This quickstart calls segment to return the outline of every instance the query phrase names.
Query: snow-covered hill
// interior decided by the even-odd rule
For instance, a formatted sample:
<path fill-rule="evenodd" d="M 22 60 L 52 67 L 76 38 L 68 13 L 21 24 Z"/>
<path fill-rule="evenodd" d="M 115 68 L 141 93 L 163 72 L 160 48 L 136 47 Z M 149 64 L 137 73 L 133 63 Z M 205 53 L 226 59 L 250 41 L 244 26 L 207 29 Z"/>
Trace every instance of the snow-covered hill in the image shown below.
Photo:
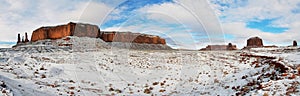
<path fill-rule="evenodd" d="M 73 42 L 73 47 L 56 47 L 51 44 L 42 43 L 18 47 L 13 49 L 3 49 L 0 53 L 0 88 L 3 95 L 27 95 L 31 96 L 76 95 L 92 96 L 103 95 L 218 95 L 222 96 L 235 95 L 300 95 L 299 77 L 300 51 L 296 48 L 287 50 L 283 48 L 269 50 L 261 49 L 257 49 L 249 51 L 195 51 L 161 50 L 143 50 L 123 49 L 110 47 L 101 41 L 87 38 L 76 38 L 64 43 Z"/>

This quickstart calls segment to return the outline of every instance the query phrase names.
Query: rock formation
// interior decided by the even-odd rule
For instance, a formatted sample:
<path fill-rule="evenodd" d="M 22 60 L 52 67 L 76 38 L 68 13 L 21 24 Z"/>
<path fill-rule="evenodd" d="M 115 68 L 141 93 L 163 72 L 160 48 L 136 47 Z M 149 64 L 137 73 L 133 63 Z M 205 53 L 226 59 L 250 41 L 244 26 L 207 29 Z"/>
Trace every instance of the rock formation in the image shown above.
<path fill-rule="evenodd" d="M 22 36 L 22 41 L 20 42 L 25 43 L 24 36 Z"/>
<path fill-rule="evenodd" d="M 278 46 L 274 45 L 264 46 L 263 44 L 263 40 L 261 38 L 257 37 L 251 37 L 253 38 L 249 38 L 247 41 L 247 46 L 246 46 L 242 49 L 250 50 L 248 49 L 255 48 L 278 48 Z"/>
<path fill-rule="evenodd" d="M 218 50 L 237 50 L 237 49 L 236 45 L 232 45 L 232 43 L 227 44 L 229 45 L 209 45 L 205 48 L 200 49 L 201 51 L 205 51 Z"/>
<path fill-rule="evenodd" d="M 247 46 L 246 47 L 250 48 L 263 47 L 264 46 L 263 43 L 262 39 L 258 37 L 251 37 L 253 38 L 249 38 L 247 41 Z"/>
<path fill-rule="evenodd" d="M 21 44 L 29 42 L 27 33 L 25 33 L 25 38 L 23 35 L 21 39 L 21 35 L 19 33 L 18 35 L 17 39 L 18 37 L 17 42 L 17 44 Z"/>
<path fill-rule="evenodd" d="M 296 47 L 297 45 L 297 41 L 295 39 L 293 42 L 293 46 Z"/>
<path fill-rule="evenodd" d="M 229 43 L 227 47 L 227 50 L 237 50 L 237 49 L 236 45 L 232 45 L 232 43 Z"/>
<path fill-rule="evenodd" d="M 19 33 L 17 39 L 18 37 L 17 41 L 17 44 L 21 43 L 21 37 Z"/>
<path fill-rule="evenodd" d="M 109 42 L 124 42 L 137 43 L 156 44 L 166 44 L 166 41 L 158 36 L 144 34 L 127 32 L 114 32 L 116 31 L 109 32 L 105 31 L 101 32 L 99 28 L 95 25 L 85 24 L 77 23 L 73 23 L 71 22 L 66 25 L 62 25 L 51 27 L 42 27 L 36 30 L 32 33 L 31 41 L 34 42 L 39 40 L 50 39 L 60 39 L 67 36 L 87 37 L 96 38 L 100 38 L 104 41 Z"/>
<path fill-rule="evenodd" d="M 124 32 L 101 32 L 100 38 L 105 41 L 108 42 L 123 42 L 134 43 L 138 43 L 155 44 L 161 44 L 165 45 L 166 43 L 165 39 L 163 39 L 158 36 L 143 34 L 138 33 Z"/>
<path fill-rule="evenodd" d="M 25 43 L 28 42 L 29 42 L 28 36 L 26 31 L 25 36 Z"/>
<path fill-rule="evenodd" d="M 62 25 L 51 27 L 42 27 L 36 30 L 32 33 L 31 41 L 34 42 L 39 40 L 50 39 L 60 39 L 67 36 L 87 37 L 97 38 L 98 37 L 100 33 L 100 29 L 95 25 L 86 24 L 78 23 L 73 23 L 71 22 L 66 25 Z"/>
<path fill-rule="evenodd" d="M 40 43 L 39 41 L 43 42 L 47 42 L 41 44 L 52 45 L 70 47 L 74 44 L 68 43 L 56 44 L 57 39 L 62 39 L 66 41 L 66 42 L 71 40 L 69 39 L 63 39 L 64 37 L 68 38 L 68 36 L 83 37 L 98 38 L 103 40 L 100 41 L 104 42 L 104 41 L 110 46 L 114 46 L 118 47 L 123 48 L 122 46 L 118 46 L 118 45 L 122 45 L 126 46 L 124 48 L 145 49 L 149 48 L 150 49 L 171 49 L 170 47 L 166 45 L 166 43 L 165 39 L 161 38 L 158 36 L 151 35 L 138 33 L 124 32 L 120 32 L 110 31 L 112 32 L 104 31 L 100 31 L 99 27 L 96 25 L 87 24 L 79 23 L 74 23 L 70 22 L 70 23 L 63 25 L 54 26 L 42 27 L 37 29 L 32 33 L 31 42 L 30 44 L 36 44 Z M 27 42 L 29 42 L 27 33 L 25 33 L 25 38 L 23 37 L 21 42 L 20 35 L 19 33 L 18 36 L 18 42 L 22 43 L 18 43 L 15 47 L 22 45 Z M 51 41 L 50 43 L 46 41 Z M 158 44 L 159 45 L 154 45 L 154 44 Z"/>

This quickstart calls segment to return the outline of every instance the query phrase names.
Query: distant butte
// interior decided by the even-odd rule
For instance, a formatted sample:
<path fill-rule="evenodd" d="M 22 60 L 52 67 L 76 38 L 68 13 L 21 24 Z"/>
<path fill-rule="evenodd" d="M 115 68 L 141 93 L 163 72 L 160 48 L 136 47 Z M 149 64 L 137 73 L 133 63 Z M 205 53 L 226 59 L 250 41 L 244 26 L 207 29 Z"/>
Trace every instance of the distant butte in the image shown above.
<path fill-rule="evenodd" d="M 232 43 L 227 44 L 229 45 L 209 45 L 205 48 L 199 49 L 202 51 L 214 51 L 227 50 L 237 50 L 237 49 L 236 45 L 232 45 Z"/>
<path fill-rule="evenodd" d="M 257 37 L 252 37 L 248 39 L 247 42 L 247 46 L 242 49 L 244 49 L 248 50 L 252 48 L 275 48 L 278 46 L 273 45 L 269 46 L 265 46 L 263 43 L 263 40 L 261 38 Z"/>
<path fill-rule="evenodd" d="M 264 46 L 263 43 L 262 39 L 258 37 L 251 37 L 253 38 L 249 38 L 247 41 L 247 47 L 253 48 L 258 47 L 263 47 Z"/>
<path fill-rule="evenodd" d="M 295 40 L 293 41 L 293 45 L 294 47 L 298 46 L 297 43 L 297 41 Z"/>

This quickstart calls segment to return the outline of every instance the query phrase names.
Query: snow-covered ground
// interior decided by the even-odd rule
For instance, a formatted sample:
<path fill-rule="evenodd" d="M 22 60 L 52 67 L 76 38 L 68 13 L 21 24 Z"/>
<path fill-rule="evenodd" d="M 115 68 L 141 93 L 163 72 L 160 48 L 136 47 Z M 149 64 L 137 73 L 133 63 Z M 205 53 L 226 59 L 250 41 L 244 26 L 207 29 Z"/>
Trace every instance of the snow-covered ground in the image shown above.
<path fill-rule="evenodd" d="M 79 42 L 78 47 L 74 46 L 69 50 L 65 49 L 58 49 L 50 45 L 44 46 L 39 45 L 31 46 L 27 46 L 22 49 L 9 50 L 0 52 L 0 88 L 3 95 L 27 95 L 31 96 L 76 95 L 86 96 L 109 95 L 215 95 L 225 96 L 232 95 L 293 95 L 300 96 L 299 75 L 298 70 L 300 62 L 300 52 L 297 48 L 291 49 L 280 48 L 272 50 L 259 49 L 255 49 L 248 51 L 195 51 L 161 50 L 137 50 L 101 47 L 98 43 L 83 46 Z"/>

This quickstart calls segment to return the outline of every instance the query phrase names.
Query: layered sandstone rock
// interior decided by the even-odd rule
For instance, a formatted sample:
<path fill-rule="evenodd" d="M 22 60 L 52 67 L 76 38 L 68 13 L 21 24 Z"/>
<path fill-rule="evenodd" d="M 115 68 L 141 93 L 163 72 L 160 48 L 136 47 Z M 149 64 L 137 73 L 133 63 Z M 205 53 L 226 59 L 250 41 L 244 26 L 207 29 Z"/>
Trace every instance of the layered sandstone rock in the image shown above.
<path fill-rule="evenodd" d="M 237 50 L 237 49 L 236 45 L 232 45 L 230 42 L 228 45 L 209 45 L 205 48 L 200 49 L 201 51 L 205 51 L 216 50 Z"/>
<path fill-rule="evenodd" d="M 165 39 L 161 38 L 158 36 L 143 34 L 138 33 L 124 32 L 117 32 L 111 31 L 113 32 L 101 32 L 100 36 L 99 37 L 103 40 L 107 42 L 123 42 L 134 43 L 138 43 L 155 44 L 161 44 L 165 45 L 166 43 Z"/>
<path fill-rule="evenodd" d="M 253 38 L 249 38 L 247 41 L 247 47 L 251 48 L 262 47 L 264 46 L 263 43 L 262 39 L 258 37 L 251 37 Z"/>
<path fill-rule="evenodd" d="M 34 42 L 39 40 L 52 39 L 59 39 L 68 36 L 87 37 L 96 38 L 100 38 L 104 41 L 109 42 L 124 42 L 137 43 L 156 44 L 164 44 L 165 46 L 166 42 L 165 39 L 163 39 L 158 36 L 144 34 L 127 32 L 114 32 L 116 31 L 108 32 L 100 32 L 100 29 L 95 25 L 85 24 L 77 23 L 73 23 L 71 22 L 66 25 L 62 25 L 51 27 L 42 27 L 36 30 L 32 33 L 32 36 L 31 41 Z"/>
<path fill-rule="evenodd" d="M 39 40 L 52 39 L 59 39 L 68 36 L 86 37 L 98 38 L 97 37 L 99 36 L 100 30 L 98 27 L 99 26 L 94 25 L 78 23 L 73 23 L 71 22 L 66 25 L 62 25 L 51 27 L 42 27 L 36 30 L 32 33 L 32 36 L 31 41 L 34 42 Z"/>
<path fill-rule="evenodd" d="M 41 41 L 42 43 L 43 44 L 48 45 L 52 45 L 62 47 L 66 47 L 75 48 L 76 46 L 81 48 L 82 46 L 74 44 L 75 42 L 71 43 L 70 38 L 74 36 L 75 37 L 90 37 L 90 39 L 93 39 L 100 38 L 96 40 L 98 40 L 104 42 L 108 44 L 107 46 L 117 47 L 121 48 L 142 49 L 167 49 L 171 49 L 170 47 L 166 45 L 166 43 L 165 39 L 161 38 L 158 36 L 143 34 L 139 33 L 123 32 L 117 32 L 113 31 L 111 32 L 103 31 L 101 32 L 98 26 L 94 25 L 78 23 L 74 23 L 70 22 L 70 23 L 63 25 L 46 27 L 42 27 L 37 29 L 32 33 L 31 42 L 30 44 L 40 44 Z M 18 42 L 21 42 L 21 43 L 15 46 L 19 46 L 28 43 L 22 43 L 23 42 L 28 42 L 27 32 L 25 35 L 25 41 L 23 36 L 22 41 L 21 41 L 20 36 L 19 34 L 18 37 Z M 60 43 L 56 41 L 61 41 L 62 39 L 65 43 Z M 82 44 L 80 45 L 84 45 L 86 44 Z M 87 39 L 88 41 L 88 38 L 84 38 Z"/>
<path fill-rule="evenodd" d="M 74 27 L 76 28 L 71 28 L 71 32 L 73 32 L 72 36 L 73 35 L 74 36 L 81 37 L 85 37 L 98 38 L 100 34 L 100 30 L 98 26 L 96 25 L 85 24 L 77 23 L 78 24 L 73 23 L 73 26 L 72 27 L 76 26 Z"/>

